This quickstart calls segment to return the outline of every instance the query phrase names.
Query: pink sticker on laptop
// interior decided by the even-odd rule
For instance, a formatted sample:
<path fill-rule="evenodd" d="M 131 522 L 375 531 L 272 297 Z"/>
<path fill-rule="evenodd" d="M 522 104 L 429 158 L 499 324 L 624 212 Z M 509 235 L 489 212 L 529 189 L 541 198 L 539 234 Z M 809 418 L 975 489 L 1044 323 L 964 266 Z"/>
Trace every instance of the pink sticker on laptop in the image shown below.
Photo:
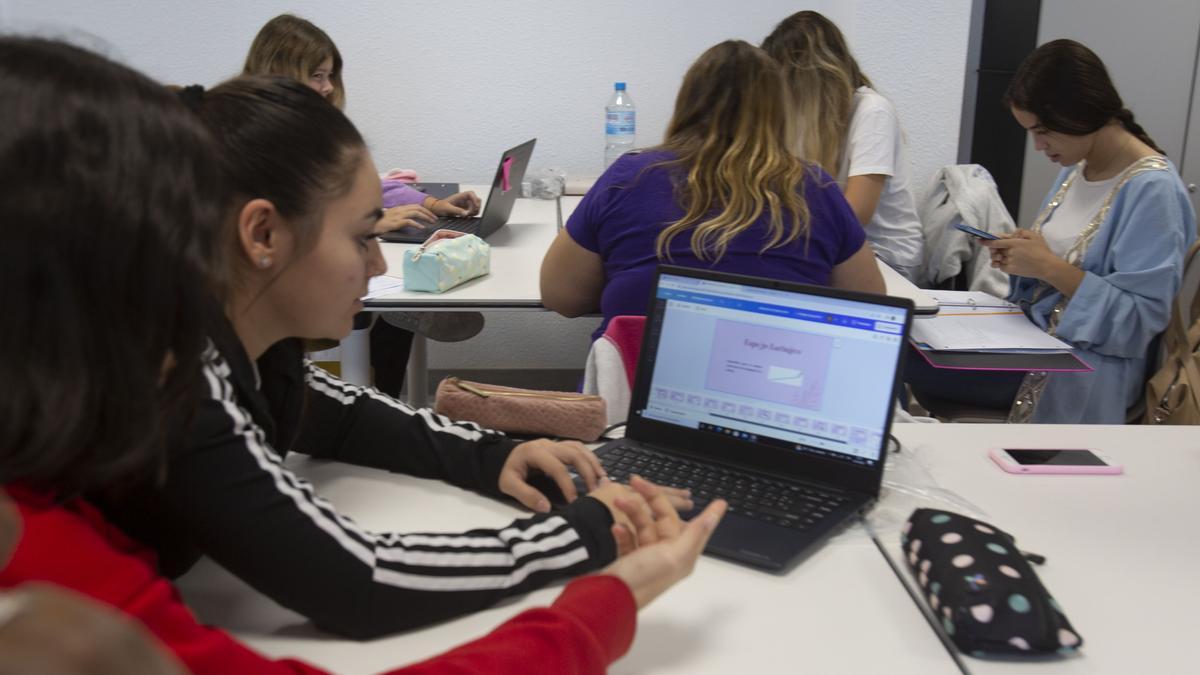
<path fill-rule="evenodd" d="M 502 182 L 501 186 L 502 192 L 506 193 L 511 189 L 510 176 L 511 167 L 514 160 L 512 157 L 506 157 L 502 163 Z"/>

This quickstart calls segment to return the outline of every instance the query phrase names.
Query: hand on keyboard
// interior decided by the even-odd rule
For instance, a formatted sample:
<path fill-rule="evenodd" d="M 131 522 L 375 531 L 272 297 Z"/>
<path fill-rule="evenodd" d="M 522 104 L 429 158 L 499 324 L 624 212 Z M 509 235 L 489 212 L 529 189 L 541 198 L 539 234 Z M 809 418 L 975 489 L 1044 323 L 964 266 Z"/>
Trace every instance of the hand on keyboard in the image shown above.
<path fill-rule="evenodd" d="M 501 470 L 498 486 L 500 491 L 516 499 L 528 508 L 541 513 L 549 512 L 552 502 L 543 492 L 529 483 L 530 478 L 540 473 L 545 475 L 555 483 L 568 504 L 577 498 L 578 490 L 568 469 L 572 469 L 583 478 L 584 485 L 587 490 L 595 488 L 606 474 L 598 459 L 581 443 L 573 441 L 557 442 L 546 439 L 539 439 L 519 444 L 513 449 Z"/>
<path fill-rule="evenodd" d="M 436 214 L 440 216 L 463 217 L 475 215 L 480 211 L 481 200 L 474 191 L 464 191 L 449 196 L 443 199 L 437 199 L 432 201 L 429 208 Z"/>
<path fill-rule="evenodd" d="M 742 473 L 724 467 L 700 464 L 686 459 L 617 447 L 607 451 L 602 460 L 611 478 L 620 481 L 635 475 L 645 476 L 659 485 L 689 486 L 695 511 L 699 512 L 716 498 L 726 499 L 730 513 L 750 517 L 770 523 L 796 529 L 806 529 L 815 525 L 835 511 L 845 502 L 844 497 L 824 493 L 815 489 L 762 476 Z M 692 518 L 694 513 L 682 510 L 685 518 Z"/>
<path fill-rule="evenodd" d="M 663 492 L 671 504 L 678 512 L 683 513 L 696 509 L 697 505 L 692 489 L 655 483 L 657 487 Z M 578 492 L 583 493 L 589 492 L 583 479 L 574 469 L 570 469 L 569 473 Z M 629 482 L 630 474 L 623 474 L 619 476 L 614 475 L 610 477 L 618 482 Z M 707 504 L 710 499 L 706 499 L 703 504 Z"/>
<path fill-rule="evenodd" d="M 389 209 L 385 209 L 382 218 L 376 223 L 375 234 L 379 234 L 405 228 L 423 230 L 434 223 L 437 219 L 436 215 L 428 209 L 418 204 L 396 206 Z"/>

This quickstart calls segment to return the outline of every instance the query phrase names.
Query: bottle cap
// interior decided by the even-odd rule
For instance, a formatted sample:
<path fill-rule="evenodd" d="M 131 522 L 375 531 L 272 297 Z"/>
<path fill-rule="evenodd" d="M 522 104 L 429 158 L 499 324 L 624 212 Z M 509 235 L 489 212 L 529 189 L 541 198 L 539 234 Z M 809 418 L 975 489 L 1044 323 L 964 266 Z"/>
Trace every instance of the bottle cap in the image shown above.
<path fill-rule="evenodd" d="M 615 90 L 620 91 L 624 91 L 626 88 L 626 83 L 624 82 L 616 82 L 615 85 Z"/>

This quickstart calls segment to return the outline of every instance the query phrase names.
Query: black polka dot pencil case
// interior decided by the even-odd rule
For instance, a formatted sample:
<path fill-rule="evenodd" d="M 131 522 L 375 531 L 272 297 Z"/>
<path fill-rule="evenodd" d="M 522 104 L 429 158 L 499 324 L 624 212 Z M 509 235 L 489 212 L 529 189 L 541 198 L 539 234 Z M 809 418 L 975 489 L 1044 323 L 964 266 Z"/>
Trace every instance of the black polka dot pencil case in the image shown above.
<path fill-rule="evenodd" d="M 991 654 L 1025 655 L 1072 654 L 1082 645 L 1082 639 L 1037 577 L 1024 554 L 1018 550 L 1013 537 L 993 526 L 955 513 L 924 508 L 915 510 L 902 532 L 902 545 L 907 564 L 921 587 L 925 601 L 952 641 L 963 652 L 979 656 Z"/>

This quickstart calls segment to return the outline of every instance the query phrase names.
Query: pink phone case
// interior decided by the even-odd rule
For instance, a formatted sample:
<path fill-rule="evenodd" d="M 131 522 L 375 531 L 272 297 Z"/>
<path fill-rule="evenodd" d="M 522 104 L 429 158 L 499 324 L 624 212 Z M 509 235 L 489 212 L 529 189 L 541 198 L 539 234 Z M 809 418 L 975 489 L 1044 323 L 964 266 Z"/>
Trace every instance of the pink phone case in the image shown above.
<path fill-rule="evenodd" d="M 988 453 L 989 457 L 1001 468 L 1007 472 L 1017 474 L 1074 474 L 1097 475 L 1115 475 L 1123 473 L 1123 466 L 1110 463 L 1104 466 L 1076 465 L 1037 465 L 1027 466 L 1017 463 L 1009 458 L 1003 448 L 991 448 Z M 1111 461 L 1093 449 L 1079 448 L 1088 450 L 1106 462 Z"/>

